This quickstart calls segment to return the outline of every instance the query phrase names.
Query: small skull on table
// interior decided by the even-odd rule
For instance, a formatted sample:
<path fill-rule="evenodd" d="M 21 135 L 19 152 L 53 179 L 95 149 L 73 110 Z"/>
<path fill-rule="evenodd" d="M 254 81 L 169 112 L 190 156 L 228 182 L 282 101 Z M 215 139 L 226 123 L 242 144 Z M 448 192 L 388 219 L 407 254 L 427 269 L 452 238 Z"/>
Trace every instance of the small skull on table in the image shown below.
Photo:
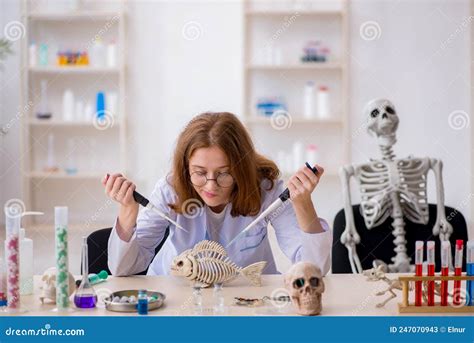
<path fill-rule="evenodd" d="M 318 315 L 322 309 L 322 294 L 325 289 L 321 271 L 316 265 L 308 262 L 298 262 L 290 268 L 284 277 L 285 285 L 298 314 L 307 316 Z"/>

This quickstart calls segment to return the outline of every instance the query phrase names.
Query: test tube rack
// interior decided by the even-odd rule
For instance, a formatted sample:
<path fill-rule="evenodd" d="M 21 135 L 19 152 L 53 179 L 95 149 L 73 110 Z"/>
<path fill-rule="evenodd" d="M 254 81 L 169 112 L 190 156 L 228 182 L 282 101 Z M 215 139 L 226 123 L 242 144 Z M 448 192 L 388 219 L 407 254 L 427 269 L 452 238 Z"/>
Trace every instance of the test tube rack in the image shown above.
<path fill-rule="evenodd" d="M 428 306 L 428 304 L 424 303 L 420 306 L 415 306 L 415 304 L 409 302 L 409 292 L 410 290 L 409 283 L 419 281 L 461 281 L 474 280 L 474 276 L 468 276 L 464 273 L 460 276 L 443 276 L 439 275 L 433 276 L 400 276 L 399 280 L 402 284 L 402 302 L 398 304 L 399 313 L 474 313 L 474 306 L 469 306 L 465 305 L 465 302 L 459 305 L 453 305 L 451 298 L 447 306 L 441 306 L 439 302 L 435 302 L 435 306 Z M 462 291 L 466 290 L 463 286 Z"/>

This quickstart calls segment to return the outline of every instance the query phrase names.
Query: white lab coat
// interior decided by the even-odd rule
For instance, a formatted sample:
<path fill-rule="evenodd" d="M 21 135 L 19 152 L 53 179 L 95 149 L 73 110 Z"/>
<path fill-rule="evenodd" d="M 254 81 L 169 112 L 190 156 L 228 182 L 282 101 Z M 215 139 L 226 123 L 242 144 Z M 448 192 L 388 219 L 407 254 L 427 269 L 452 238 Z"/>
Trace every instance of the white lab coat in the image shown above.
<path fill-rule="evenodd" d="M 211 236 L 207 234 L 207 218 L 206 212 L 202 207 L 193 216 L 176 213 L 166 205 L 173 202 L 178 198 L 174 190 L 165 177 L 158 181 L 149 199 L 154 205 L 186 229 L 188 233 L 174 226 L 153 211 L 143 207 L 139 213 L 133 235 L 129 242 L 123 241 L 116 232 L 116 221 L 108 242 L 108 265 L 113 275 L 118 276 L 130 275 L 143 271 L 150 265 L 147 275 L 168 275 L 172 259 L 185 250 L 191 248 L 200 241 Z M 330 269 L 330 252 L 332 244 L 332 233 L 326 221 L 321 218 L 321 224 L 326 232 L 320 233 L 305 233 L 299 229 L 295 212 L 291 201 L 287 201 L 264 220 L 255 226 L 226 249 L 231 260 L 241 267 L 260 261 L 268 261 L 263 273 L 268 274 L 278 274 L 267 235 L 267 225 L 270 221 L 276 233 L 277 241 L 284 254 L 294 263 L 301 261 L 308 261 L 317 265 L 325 275 Z M 225 209 L 226 213 L 219 235 L 219 242 L 224 246 L 257 217 L 243 216 L 232 217 L 230 213 L 232 204 L 228 204 Z M 273 190 L 267 191 L 269 180 L 264 180 L 261 185 L 262 191 L 262 202 L 261 211 L 267 208 L 285 188 L 282 180 L 276 181 Z M 154 257 L 154 250 L 161 241 L 168 226 L 170 226 L 170 234 L 158 254 Z"/>

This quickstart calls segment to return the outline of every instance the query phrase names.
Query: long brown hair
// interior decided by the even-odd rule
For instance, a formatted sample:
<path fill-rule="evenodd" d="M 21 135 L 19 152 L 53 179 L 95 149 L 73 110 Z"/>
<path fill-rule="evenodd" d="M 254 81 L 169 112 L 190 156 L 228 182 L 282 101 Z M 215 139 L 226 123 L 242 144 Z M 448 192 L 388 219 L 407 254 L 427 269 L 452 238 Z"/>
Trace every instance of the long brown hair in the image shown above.
<path fill-rule="evenodd" d="M 179 136 L 174 154 L 172 170 L 170 181 L 178 197 L 177 202 L 173 204 L 168 204 L 174 211 L 181 214 L 184 210 L 183 205 L 188 199 L 198 199 L 203 203 L 199 195 L 195 190 L 190 180 L 189 161 L 192 155 L 197 149 L 217 146 L 225 152 L 229 160 L 231 174 L 235 180 L 230 199 L 232 206 L 231 216 L 254 216 L 260 211 L 262 196 L 260 185 L 265 178 L 271 182 L 268 191 L 272 189 L 280 174 L 278 167 L 274 162 L 256 152 L 249 134 L 241 122 L 234 114 L 226 112 L 206 112 L 194 117 L 184 129 Z"/>

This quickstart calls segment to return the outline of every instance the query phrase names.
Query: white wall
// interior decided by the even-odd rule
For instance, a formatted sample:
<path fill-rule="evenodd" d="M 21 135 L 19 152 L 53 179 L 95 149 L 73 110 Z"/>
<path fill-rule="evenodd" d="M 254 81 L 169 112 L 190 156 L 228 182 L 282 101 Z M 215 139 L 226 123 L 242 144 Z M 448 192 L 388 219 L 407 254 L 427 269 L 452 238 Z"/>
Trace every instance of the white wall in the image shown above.
<path fill-rule="evenodd" d="M 153 2 L 144 1 L 131 3 L 128 25 L 129 45 L 128 55 L 129 63 L 129 92 L 130 100 L 128 104 L 130 136 L 137 143 L 130 146 L 130 160 L 132 176 L 142 183 L 144 188 L 150 191 L 157 179 L 169 170 L 169 164 L 176 137 L 187 122 L 195 115 L 204 111 L 216 111 L 223 110 L 240 113 L 240 104 L 242 96 L 242 40 L 241 7 L 238 2 L 227 2 L 220 4 L 211 1 L 177 2 Z M 194 41 L 183 37 L 191 38 L 198 37 Z"/>
<path fill-rule="evenodd" d="M 13 120 L 19 112 L 20 98 L 19 65 L 20 67 L 19 51 L 20 43 L 18 41 L 13 44 L 14 54 L 2 63 L 3 70 L 0 69 L 0 125 L 3 126 L 11 121 L 12 124 L 6 136 L 0 136 L 0 204 L 4 204 L 8 200 L 14 198 L 21 198 L 20 184 L 21 180 L 20 167 L 20 129 L 18 120 Z M 2 0 L 0 3 L 0 37 L 3 37 L 4 26 L 9 22 L 20 18 L 20 9 L 17 2 L 13 0 Z M 2 223 L 4 220 L 3 211 L 1 217 Z"/>
<path fill-rule="evenodd" d="M 461 208 L 467 216 L 470 185 L 469 129 L 455 130 L 448 125 L 449 114 L 457 109 L 469 112 L 470 97 L 469 90 L 469 31 L 461 27 L 463 19 L 468 16 L 468 1 L 396 1 L 354 0 L 350 8 L 351 59 L 350 93 L 351 127 L 354 139 L 352 146 L 353 161 L 359 162 L 378 156 L 376 143 L 360 128 L 363 122 L 362 108 L 369 99 L 382 96 L 393 100 L 401 117 L 396 153 L 400 156 L 411 155 L 440 157 L 445 163 L 444 175 L 447 204 Z M 241 114 L 242 84 L 242 15 L 240 1 L 217 2 L 213 1 L 135 1 L 130 3 L 128 26 L 129 97 L 128 101 L 130 149 L 129 158 L 130 176 L 136 180 L 144 193 L 150 192 L 156 179 L 167 172 L 176 136 L 183 126 L 193 115 L 206 110 L 226 110 Z M 10 77 L 17 69 L 18 61 L 9 60 L 14 70 L 7 70 L 2 78 L 9 79 L 7 87 L 2 93 L 2 121 L 7 120 L 18 106 L 19 79 Z M 2 201 L 20 195 L 19 170 L 16 164 L 2 179 Z M 0 19 L 1 28 L 9 21 L 18 19 L 17 1 L 3 0 Z M 370 41 L 360 38 L 360 25 L 367 21 L 376 21 L 380 27 L 380 38 Z M 17 150 L 16 134 L 11 133 L 6 144 L 7 153 L 14 155 Z M 183 39 L 183 28 L 192 28 L 197 27 L 199 37 L 194 40 Z M 430 182 L 430 200 L 434 201 L 434 184 Z M 324 214 L 332 221 L 333 212 Z"/>

